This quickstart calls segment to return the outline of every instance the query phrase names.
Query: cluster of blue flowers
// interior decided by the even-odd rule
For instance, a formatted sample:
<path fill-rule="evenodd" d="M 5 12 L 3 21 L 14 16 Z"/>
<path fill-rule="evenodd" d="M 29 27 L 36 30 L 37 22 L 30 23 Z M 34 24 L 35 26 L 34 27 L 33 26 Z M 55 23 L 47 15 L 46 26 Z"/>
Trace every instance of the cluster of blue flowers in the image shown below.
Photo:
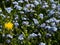
<path fill-rule="evenodd" d="M 0 40 L 3 40 L 0 42 L 5 43 L 5 45 L 9 44 L 14 45 L 59 45 L 60 43 L 59 44 L 60 39 L 59 38 L 58 39 L 59 35 L 60 30 L 59 32 L 60 28 L 60 7 L 59 0 L 54 1 L 56 0 L 45 0 L 47 1 L 43 0 L 10 0 L 12 1 L 8 0 L 3 0 L 5 1 L 1 1 L 2 6 L 0 6 L 0 18 L 1 16 L 0 23 L 0 32 L 1 36 Z M 13 29 L 11 31 L 7 31 L 4 27 L 4 23 L 10 21 L 14 24 L 14 25 Z"/>

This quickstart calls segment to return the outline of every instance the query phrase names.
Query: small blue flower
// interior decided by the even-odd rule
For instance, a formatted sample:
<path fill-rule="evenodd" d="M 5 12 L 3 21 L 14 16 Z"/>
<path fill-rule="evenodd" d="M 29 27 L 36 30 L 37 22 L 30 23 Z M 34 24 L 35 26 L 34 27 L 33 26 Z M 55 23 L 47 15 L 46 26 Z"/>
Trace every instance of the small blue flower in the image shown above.
<path fill-rule="evenodd" d="M 43 27 L 43 28 L 47 25 L 45 23 L 41 24 L 40 28 L 41 27 Z"/>
<path fill-rule="evenodd" d="M 52 7 L 54 10 L 56 8 L 56 4 L 52 4 L 51 8 Z"/>
<path fill-rule="evenodd" d="M 57 31 L 57 27 L 52 27 L 48 30 L 51 31 L 57 32 L 55 31 Z"/>
<path fill-rule="evenodd" d="M 15 5 L 14 8 L 18 9 L 16 10 L 21 10 L 23 8 L 21 6 L 17 5 Z"/>
<path fill-rule="evenodd" d="M 51 0 L 49 1 L 53 3 L 54 1 L 55 0 Z"/>
<path fill-rule="evenodd" d="M 33 18 L 34 24 L 39 24 L 39 23 L 37 19 Z"/>
<path fill-rule="evenodd" d="M 7 8 L 4 9 L 9 13 L 13 10 L 11 7 L 7 7 Z"/>
<path fill-rule="evenodd" d="M 45 5 L 46 8 L 50 7 L 48 6 L 50 5 Z"/>
<path fill-rule="evenodd" d="M 35 7 L 35 5 L 34 4 L 30 4 L 31 7 Z"/>
<path fill-rule="evenodd" d="M 58 11 L 60 11 L 60 3 L 57 7 Z"/>
<path fill-rule="evenodd" d="M 22 9 L 26 12 L 30 12 L 31 11 L 27 8 L 25 7 Z"/>
<path fill-rule="evenodd" d="M 24 35 L 22 34 L 20 34 L 18 38 L 19 40 L 23 40 L 24 39 Z"/>
<path fill-rule="evenodd" d="M 46 20 L 46 23 L 50 23 L 50 20 Z"/>
<path fill-rule="evenodd" d="M 52 27 L 50 26 L 45 26 L 45 29 L 50 29 Z"/>
<path fill-rule="evenodd" d="M 50 18 L 49 21 L 52 22 L 56 22 L 56 18 L 54 17 L 52 18 Z"/>
<path fill-rule="evenodd" d="M 28 38 L 32 38 L 38 36 L 37 34 L 33 33 L 31 34 L 30 34 Z"/>
<path fill-rule="evenodd" d="M 24 25 L 28 25 L 30 23 L 27 21 L 23 21 L 22 24 Z"/>
<path fill-rule="evenodd" d="M 28 0 L 24 0 L 27 2 L 28 2 Z"/>
<path fill-rule="evenodd" d="M 46 36 L 46 38 L 48 38 L 52 36 L 51 34 L 47 33 Z"/>
<path fill-rule="evenodd" d="M 54 14 L 56 12 L 54 10 L 50 10 L 48 16 L 50 16 Z"/>
<path fill-rule="evenodd" d="M 15 27 L 18 27 L 20 25 L 18 24 L 20 23 L 16 22 L 14 23 Z"/>
<path fill-rule="evenodd" d="M 9 43 L 12 41 L 9 39 L 7 39 L 6 42 Z"/>
<path fill-rule="evenodd" d="M 35 5 L 39 5 L 39 2 L 35 0 L 34 3 Z"/>
<path fill-rule="evenodd" d="M 48 2 L 44 2 L 44 5 L 43 3 L 42 8 L 48 8 L 50 6 L 46 3 Z"/>
<path fill-rule="evenodd" d="M 54 22 L 50 24 L 52 25 L 50 26 L 56 27 L 56 23 Z"/>
<path fill-rule="evenodd" d="M 46 45 L 46 44 L 42 42 L 41 41 L 39 45 Z"/>
<path fill-rule="evenodd" d="M 60 21 L 60 20 L 56 20 L 56 23 L 59 23 Z"/>
<path fill-rule="evenodd" d="M 24 14 L 24 12 L 22 11 L 19 12 L 22 14 Z"/>
<path fill-rule="evenodd" d="M 15 1 L 11 3 L 14 3 L 12 4 L 18 5 L 18 2 Z"/>
<path fill-rule="evenodd" d="M 43 19 L 43 14 L 41 14 L 43 13 L 39 14 L 40 18 Z"/>
<path fill-rule="evenodd" d="M 31 12 L 35 12 L 36 11 L 31 8 L 29 11 Z"/>
<path fill-rule="evenodd" d="M 13 36 L 9 34 L 7 34 L 7 37 L 12 38 L 13 38 Z"/>
<path fill-rule="evenodd" d="M 22 17 L 22 20 L 29 20 L 29 18 Z"/>
<path fill-rule="evenodd" d="M 22 0 L 17 1 L 20 3 L 24 3 L 24 1 Z"/>
<path fill-rule="evenodd" d="M 30 4 L 26 4 L 26 6 L 24 7 L 29 8 L 30 6 Z"/>

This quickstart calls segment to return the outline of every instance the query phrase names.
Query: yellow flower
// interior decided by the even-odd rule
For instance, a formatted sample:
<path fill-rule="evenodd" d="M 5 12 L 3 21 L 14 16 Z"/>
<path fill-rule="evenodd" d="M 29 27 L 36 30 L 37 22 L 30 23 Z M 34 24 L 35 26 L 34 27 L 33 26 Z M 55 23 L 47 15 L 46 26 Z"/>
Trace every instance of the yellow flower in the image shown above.
<path fill-rule="evenodd" d="M 4 23 L 6 24 L 4 25 L 6 29 L 11 30 L 13 27 L 13 23 L 9 22 L 6 22 L 8 23 Z"/>

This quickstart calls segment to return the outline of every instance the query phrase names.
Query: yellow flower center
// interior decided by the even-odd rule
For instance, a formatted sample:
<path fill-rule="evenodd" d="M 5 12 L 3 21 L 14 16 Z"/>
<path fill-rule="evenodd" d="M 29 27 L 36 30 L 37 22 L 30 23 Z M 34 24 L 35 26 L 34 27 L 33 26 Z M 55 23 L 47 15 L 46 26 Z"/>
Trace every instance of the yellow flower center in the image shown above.
<path fill-rule="evenodd" d="M 11 30 L 13 27 L 13 23 L 9 22 L 5 23 L 5 28 L 9 30 Z"/>

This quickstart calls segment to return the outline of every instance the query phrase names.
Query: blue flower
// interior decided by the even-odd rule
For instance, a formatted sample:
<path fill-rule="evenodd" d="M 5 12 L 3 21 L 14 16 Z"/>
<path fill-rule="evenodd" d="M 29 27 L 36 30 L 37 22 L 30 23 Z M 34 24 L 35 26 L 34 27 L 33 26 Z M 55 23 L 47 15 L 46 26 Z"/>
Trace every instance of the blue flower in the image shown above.
<path fill-rule="evenodd" d="M 13 38 L 13 36 L 9 34 L 7 34 L 7 37 L 12 38 Z"/>
<path fill-rule="evenodd" d="M 51 34 L 47 33 L 46 36 L 46 38 L 48 38 L 52 36 Z"/>
<path fill-rule="evenodd" d="M 27 2 L 28 2 L 28 0 L 24 0 Z"/>
<path fill-rule="evenodd" d="M 58 11 L 60 11 L 60 3 L 57 7 Z"/>
<path fill-rule="evenodd" d="M 23 40 L 24 39 L 24 35 L 22 34 L 20 34 L 18 38 L 19 40 Z"/>
<path fill-rule="evenodd" d="M 41 41 L 39 45 L 46 45 L 46 44 L 42 42 Z"/>
<path fill-rule="evenodd" d="M 33 18 L 34 24 L 39 24 L 39 23 L 37 19 Z"/>
<path fill-rule="evenodd" d="M 41 14 L 43 13 L 39 14 L 40 18 L 43 19 L 43 14 Z"/>
<path fill-rule="evenodd" d="M 51 26 L 55 27 L 57 25 L 55 24 L 57 23 L 53 22 L 52 21 Z"/>
<path fill-rule="evenodd" d="M 57 32 L 55 31 L 57 31 L 57 27 L 52 27 L 48 30 L 51 31 Z"/>
<path fill-rule="evenodd" d="M 52 4 L 51 8 L 52 7 L 54 10 L 56 8 L 56 4 Z"/>
<path fill-rule="evenodd" d="M 22 0 L 17 1 L 20 3 L 21 3 L 25 2 Z"/>
<path fill-rule="evenodd" d="M 45 23 L 44 23 L 39 26 L 43 28 L 47 25 Z"/>
<path fill-rule="evenodd" d="M 22 24 L 24 25 L 28 25 L 30 23 L 27 21 L 23 21 Z"/>
<path fill-rule="evenodd" d="M 38 36 L 37 34 L 33 33 L 31 34 L 30 34 L 28 38 L 32 38 Z"/>
<path fill-rule="evenodd" d="M 49 1 L 53 3 L 54 1 L 55 0 L 51 0 Z"/>
<path fill-rule="evenodd" d="M 9 43 L 12 41 L 9 39 L 7 39 L 6 42 Z"/>
<path fill-rule="evenodd" d="M 11 3 L 14 3 L 12 4 L 18 5 L 18 2 L 15 1 Z"/>
<path fill-rule="evenodd" d="M 9 13 L 13 10 L 11 7 L 7 7 L 7 8 L 4 9 Z"/>
<path fill-rule="evenodd" d="M 39 5 L 39 2 L 35 0 L 34 3 L 35 5 Z"/>
<path fill-rule="evenodd" d="M 19 26 L 19 23 L 17 22 L 14 23 L 16 28 L 17 27 Z"/>
<path fill-rule="evenodd" d="M 30 4 L 26 4 L 26 6 L 24 7 L 29 8 L 30 6 Z"/>
<path fill-rule="evenodd" d="M 48 16 L 52 16 L 55 12 L 54 10 L 50 10 Z"/>
<path fill-rule="evenodd" d="M 21 6 L 17 5 L 15 5 L 14 8 L 18 9 L 16 10 L 21 10 L 23 8 Z"/>

